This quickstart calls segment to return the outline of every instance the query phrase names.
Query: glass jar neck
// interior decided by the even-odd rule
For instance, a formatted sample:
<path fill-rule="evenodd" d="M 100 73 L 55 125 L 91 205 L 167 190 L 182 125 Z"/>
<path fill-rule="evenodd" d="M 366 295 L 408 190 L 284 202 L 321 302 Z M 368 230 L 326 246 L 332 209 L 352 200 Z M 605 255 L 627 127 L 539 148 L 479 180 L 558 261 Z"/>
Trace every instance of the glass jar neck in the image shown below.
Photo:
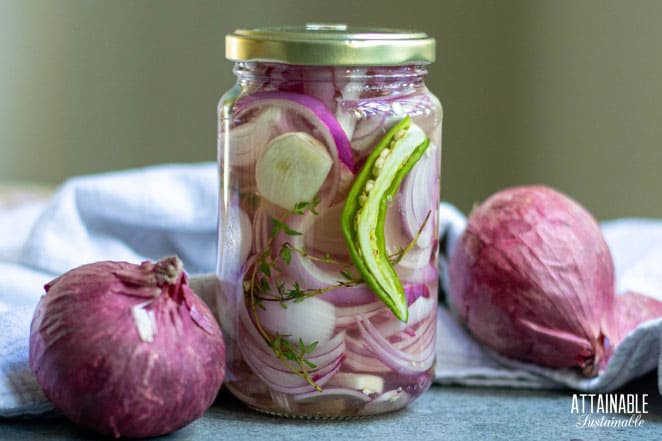
<path fill-rule="evenodd" d="M 305 66 L 266 62 L 236 62 L 234 72 L 238 79 L 239 84 L 244 87 L 253 85 L 265 89 L 285 90 L 294 92 L 299 91 L 304 92 L 308 87 L 333 86 L 340 89 L 349 83 L 353 85 L 360 84 L 368 91 L 373 87 L 377 86 L 383 91 L 388 90 L 416 89 L 424 86 L 424 78 L 428 72 L 425 64 L 417 64 L 397 66 Z"/>

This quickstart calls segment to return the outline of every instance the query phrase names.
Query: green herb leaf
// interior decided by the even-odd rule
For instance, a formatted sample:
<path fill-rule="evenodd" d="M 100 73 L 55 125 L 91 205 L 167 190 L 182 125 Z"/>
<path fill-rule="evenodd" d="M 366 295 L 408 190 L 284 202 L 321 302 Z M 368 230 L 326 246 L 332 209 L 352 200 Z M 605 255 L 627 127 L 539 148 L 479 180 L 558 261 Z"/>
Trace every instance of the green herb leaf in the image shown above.
<path fill-rule="evenodd" d="M 310 206 L 310 203 L 308 202 L 300 202 L 296 204 L 295 205 L 293 212 L 296 214 L 303 215 L 306 208 Z"/>
<path fill-rule="evenodd" d="M 302 301 L 305 297 L 304 298 L 305 293 L 302 289 L 301 291 L 300 285 L 296 282 L 295 281 L 293 287 L 289 290 L 288 294 L 288 298 L 293 299 L 294 299 L 296 303 L 298 301 Z"/>
<path fill-rule="evenodd" d="M 259 270 L 268 277 L 271 277 L 271 273 L 270 266 L 264 261 L 262 261 L 259 265 Z"/>
<path fill-rule="evenodd" d="M 353 280 L 353 278 L 351 274 L 350 274 L 348 270 L 343 270 L 339 273 L 347 280 Z"/>
<path fill-rule="evenodd" d="M 259 288 L 261 292 L 267 292 L 270 290 L 270 286 L 268 280 L 265 278 L 260 278 L 259 284 Z"/>
<path fill-rule="evenodd" d="M 283 227 L 283 223 L 280 221 L 274 218 L 272 218 L 272 223 L 273 225 L 271 233 L 272 240 Z"/>
<path fill-rule="evenodd" d="M 277 235 L 279 231 L 283 231 L 289 235 L 301 235 L 302 233 L 292 229 L 285 223 L 278 220 L 279 219 L 272 218 L 273 228 L 272 226 L 271 237 L 273 238 Z"/>
<path fill-rule="evenodd" d="M 284 245 L 281 249 L 280 251 L 280 255 L 285 263 L 289 265 L 291 262 L 291 253 L 290 248 Z"/>
<path fill-rule="evenodd" d="M 320 204 L 321 200 L 319 193 L 314 196 L 310 210 L 314 215 L 318 215 L 319 214 L 316 210 L 317 206 Z"/>
<path fill-rule="evenodd" d="M 292 229 L 288 226 L 285 224 L 283 224 L 282 227 L 283 231 L 287 234 L 292 236 L 301 235 L 302 235 L 302 233 Z"/>
<path fill-rule="evenodd" d="M 272 348 L 273 348 L 275 352 L 277 350 L 280 354 L 282 341 L 281 339 L 281 335 L 280 334 L 276 334 L 272 343 Z"/>
<path fill-rule="evenodd" d="M 302 351 L 303 353 L 308 354 L 312 352 L 317 347 L 319 342 L 317 340 L 306 347 L 305 350 Z"/>
<path fill-rule="evenodd" d="M 261 299 L 257 297 L 255 297 L 254 300 L 254 304 L 258 307 L 263 310 L 266 310 L 266 308 L 263 303 Z"/>

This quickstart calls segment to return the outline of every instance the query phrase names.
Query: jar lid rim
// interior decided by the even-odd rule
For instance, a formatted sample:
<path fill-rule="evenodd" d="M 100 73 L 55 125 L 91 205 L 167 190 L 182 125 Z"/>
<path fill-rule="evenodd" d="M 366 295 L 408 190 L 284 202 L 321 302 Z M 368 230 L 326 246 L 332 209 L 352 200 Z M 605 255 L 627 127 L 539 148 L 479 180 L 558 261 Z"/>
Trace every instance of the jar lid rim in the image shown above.
<path fill-rule="evenodd" d="M 417 63 L 427 64 L 435 61 L 435 39 L 420 31 L 382 28 L 356 27 L 340 24 L 310 23 L 302 26 L 279 26 L 251 29 L 239 29 L 226 36 L 226 58 L 233 61 L 254 61 L 277 62 L 301 65 L 353 65 L 357 66 L 376 65 L 399 65 Z"/>

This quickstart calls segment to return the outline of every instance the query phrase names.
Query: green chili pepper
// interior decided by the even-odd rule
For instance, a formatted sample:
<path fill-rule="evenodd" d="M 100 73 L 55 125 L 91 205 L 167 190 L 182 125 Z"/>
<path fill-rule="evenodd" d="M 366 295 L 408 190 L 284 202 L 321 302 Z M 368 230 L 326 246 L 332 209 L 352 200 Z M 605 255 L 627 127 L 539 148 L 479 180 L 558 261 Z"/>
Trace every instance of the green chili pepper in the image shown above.
<path fill-rule="evenodd" d="M 387 133 L 371 153 L 349 192 L 342 214 L 342 229 L 349 248 L 351 259 L 365 281 L 379 298 L 385 303 L 398 319 L 404 322 L 408 321 L 408 309 L 403 287 L 393 267 L 389 261 L 385 243 L 384 230 L 384 222 L 388 205 L 403 179 L 424 153 L 430 141 L 421 128 L 411 122 L 411 117 L 407 116 Z"/>

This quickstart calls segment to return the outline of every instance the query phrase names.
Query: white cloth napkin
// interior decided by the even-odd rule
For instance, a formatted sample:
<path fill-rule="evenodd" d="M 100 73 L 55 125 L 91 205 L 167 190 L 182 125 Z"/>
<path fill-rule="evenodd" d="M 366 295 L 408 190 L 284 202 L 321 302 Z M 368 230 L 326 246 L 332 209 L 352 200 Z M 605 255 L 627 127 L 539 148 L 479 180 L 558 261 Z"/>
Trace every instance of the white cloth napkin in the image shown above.
<path fill-rule="evenodd" d="M 70 179 L 64 184 L 47 203 L 33 203 L 0 211 L 0 417 L 40 415 L 51 409 L 28 368 L 28 334 L 33 309 L 43 292 L 43 285 L 56 275 L 81 264 L 99 260 L 124 260 L 136 262 L 175 253 L 181 257 L 189 274 L 207 274 L 214 271 L 216 248 L 217 173 L 215 163 L 187 165 L 167 165 Z M 572 371 L 556 371 L 505 359 L 489 352 L 476 343 L 444 308 L 439 308 L 436 381 L 442 384 L 455 384 L 545 388 L 566 386 L 585 391 L 610 391 L 660 364 L 660 346 L 662 342 L 662 320 L 647 323 L 631 333 L 618 347 L 606 370 L 594 379 L 580 379 Z M 657 263 L 662 261 L 662 221 L 625 220 L 604 224 L 604 231 L 615 258 L 618 291 L 628 288 L 648 294 L 662 293 L 662 271 Z M 442 203 L 440 232 L 443 245 L 440 261 L 442 287 L 448 287 L 446 270 L 448 258 L 464 227 L 465 217 L 452 206 Z M 203 298 L 213 298 L 211 276 L 192 277 L 192 285 L 198 287 Z"/>

